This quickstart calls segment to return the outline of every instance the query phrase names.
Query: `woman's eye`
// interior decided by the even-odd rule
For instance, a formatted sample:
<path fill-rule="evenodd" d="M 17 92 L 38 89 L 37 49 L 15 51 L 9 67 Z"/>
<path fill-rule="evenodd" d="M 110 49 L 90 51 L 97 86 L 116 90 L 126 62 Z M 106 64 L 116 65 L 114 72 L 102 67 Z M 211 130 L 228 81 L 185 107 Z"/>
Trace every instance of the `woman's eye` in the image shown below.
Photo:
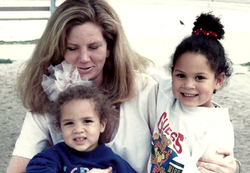
<path fill-rule="evenodd" d="M 89 47 L 91 48 L 90 49 L 94 50 L 99 48 L 99 46 L 97 45 L 93 45 Z"/>
<path fill-rule="evenodd" d="M 78 48 L 71 47 L 67 47 L 68 50 L 73 51 L 77 49 Z"/>

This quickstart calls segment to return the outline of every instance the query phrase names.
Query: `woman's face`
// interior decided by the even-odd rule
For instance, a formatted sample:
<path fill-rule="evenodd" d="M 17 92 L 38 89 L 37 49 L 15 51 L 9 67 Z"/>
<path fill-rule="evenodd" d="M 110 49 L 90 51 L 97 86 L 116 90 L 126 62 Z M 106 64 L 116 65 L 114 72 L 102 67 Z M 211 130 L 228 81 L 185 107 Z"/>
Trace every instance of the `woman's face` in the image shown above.
<path fill-rule="evenodd" d="M 91 22 L 87 22 L 81 25 L 77 25 L 73 27 L 67 36 L 66 44 L 67 48 L 65 53 L 64 58 L 67 62 L 73 65 L 73 67 L 77 68 L 81 77 L 82 78 L 91 80 L 96 86 L 102 85 L 103 79 L 103 68 L 107 58 L 108 58 L 110 53 L 108 49 L 107 43 L 102 34 L 101 27 Z"/>

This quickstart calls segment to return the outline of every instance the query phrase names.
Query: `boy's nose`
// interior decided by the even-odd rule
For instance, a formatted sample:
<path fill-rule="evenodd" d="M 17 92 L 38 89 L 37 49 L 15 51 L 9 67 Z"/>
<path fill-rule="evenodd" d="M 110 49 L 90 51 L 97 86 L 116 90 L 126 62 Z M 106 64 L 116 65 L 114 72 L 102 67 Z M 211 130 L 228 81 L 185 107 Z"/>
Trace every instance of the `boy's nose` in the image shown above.
<path fill-rule="evenodd" d="M 84 132 L 84 128 L 81 126 L 76 126 L 73 131 L 73 133 L 78 134 L 79 133 L 83 133 Z"/>

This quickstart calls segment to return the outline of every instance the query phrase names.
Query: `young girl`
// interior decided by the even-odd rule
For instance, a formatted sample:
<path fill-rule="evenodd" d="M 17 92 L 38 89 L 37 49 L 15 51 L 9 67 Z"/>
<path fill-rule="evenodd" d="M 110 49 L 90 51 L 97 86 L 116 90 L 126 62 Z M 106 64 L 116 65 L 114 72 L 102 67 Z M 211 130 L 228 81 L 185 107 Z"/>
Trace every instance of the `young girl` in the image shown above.
<path fill-rule="evenodd" d="M 87 172 L 92 169 L 105 169 L 111 166 L 112 168 L 112 172 L 135 172 L 134 169 L 124 160 L 113 152 L 110 147 L 106 147 L 104 143 L 99 140 L 100 133 L 104 132 L 108 119 L 115 114 L 115 110 L 108 98 L 100 89 L 91 85 L 91 82 L 81 80 L 77 70 L 70 72 L 72 66 L 64 61 L 61 65 L 56 67 L 55 70 L 50 77 L 44 76 L 44 80 L 42 84 L 50 100 L 55 102 L 50 110 L 51 114 L 56 115 L 58 124 L 62 133 L 62 137 L 64 141 L 44 150 L 33 157 L 29 163 L 26 170 L 27 173 L 36 172 L 36 173 L 53 172 L 66 172 L 70 173 L 75 172 Z M 54 70 L 51 67 L 49 71 Z"/>
<path fill-rule="evenodd" d="M 232 150 L 234 146 L 234 139 L 233 128 L 228 115 L 228 109 L 222 108 L 217 104 L 211 101 L 212 94 L 221 88 L 226 78 L 230 77 L 232 72 L 231 61 L 226 58 L 224 49 L 219 40 L 223 38 L 224 34 L 223 26 L 220 22 L 220 19 L 209 13 L 205 13 L 196 18 L 194 25 L 192 35 L 184 39 L 177 47 L 173 55 L 171 65 L 170 65 L 172 80 L 162 79 L 156 78 L 159 82 L 158 104 L 157 113 L 158 119 L 154 130 L 152 142 L 151 173 L 162 172 L 170 173 L 177 172 L 193 173 L 202 171 L 196 165 L 199 158 L 203 156 L 207 156 L 211 157 L 215 156 L 223 158 L 224 156 L 216 153 L 217 148 L 225 146 Z"/>

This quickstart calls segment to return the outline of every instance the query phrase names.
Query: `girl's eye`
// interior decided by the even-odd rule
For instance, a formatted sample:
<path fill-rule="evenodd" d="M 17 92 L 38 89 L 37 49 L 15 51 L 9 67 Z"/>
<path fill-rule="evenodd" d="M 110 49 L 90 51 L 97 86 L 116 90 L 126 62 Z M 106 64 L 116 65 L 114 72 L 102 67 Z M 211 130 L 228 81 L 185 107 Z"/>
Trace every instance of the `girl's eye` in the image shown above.
<path fill-rule="evenodd" d="M 201 76 L 197 76 L 196 79 L 199 80 L 203 80 L 205 78 Z"/>
<path fill-rule="evenodd" d="M 185 75 L 183 74 L 177 74 L 176 76 L 179 78 L 185 78 Z"/>

